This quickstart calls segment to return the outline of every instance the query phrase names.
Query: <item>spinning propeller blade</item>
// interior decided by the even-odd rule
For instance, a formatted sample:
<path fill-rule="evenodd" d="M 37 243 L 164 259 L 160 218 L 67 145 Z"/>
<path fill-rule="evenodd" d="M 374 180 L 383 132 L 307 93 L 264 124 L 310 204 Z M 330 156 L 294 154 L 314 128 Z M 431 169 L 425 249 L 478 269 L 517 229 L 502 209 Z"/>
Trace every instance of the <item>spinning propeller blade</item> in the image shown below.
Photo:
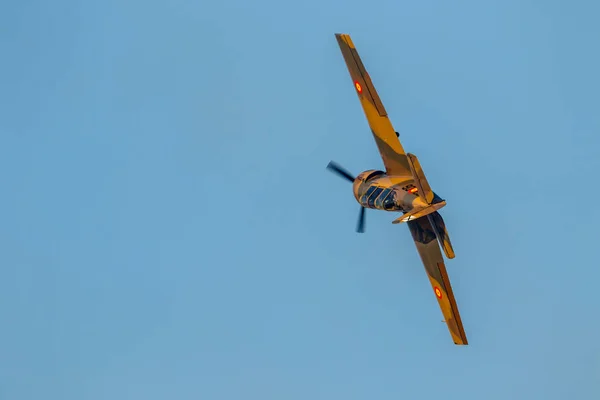
<path fill-rule="evenodd" d="M 363 207 L 361 207 L 358 220 L 357 227 L 356 231 L 359 233 L 364 233 L 365 217 L 365 208 Z"/>
<path fill-rule="evenodd" d="M 354 183 L 355 178 L 345 169 L 336 163 L 332 161 L 330 161 L 326 168 L 335 173 L 349 181 Z M 360 233 L 364 233 L 365 219 L 365 208 L 361 207 L 357 224 L 357 228 L 356 231 Z"/>
<path fill-rule="evenodd" d="M 328 169 L 342 177 L 351 182 L 353 182 L 355 178 L 346 170 L 331 160 L 327 166 L 327 170 Z"/>

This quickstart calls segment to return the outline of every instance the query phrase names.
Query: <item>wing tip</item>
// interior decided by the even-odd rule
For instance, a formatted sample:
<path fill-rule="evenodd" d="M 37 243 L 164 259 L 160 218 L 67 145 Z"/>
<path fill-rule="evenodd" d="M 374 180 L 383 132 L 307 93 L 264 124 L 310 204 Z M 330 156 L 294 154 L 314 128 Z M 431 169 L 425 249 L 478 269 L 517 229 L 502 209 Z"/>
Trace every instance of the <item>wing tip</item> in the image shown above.
<path fill-rule="evenodd" d="M 335 33 L 335 37 L 339 40 L 337 41 L 342 41 L 347 44 L 350 48 L 354 49 L 355 47 L 351 39 L 349 34 L 345 33 Z"/>
<path fill-rule="evenodd" d="M 451 332 L 451 334 L 454 344 L 458 346 L 464 346 L 468 345 L 468 341 L 465 333 L 463 332 L 459 332 L 458 334 L 454 333 Z"/>

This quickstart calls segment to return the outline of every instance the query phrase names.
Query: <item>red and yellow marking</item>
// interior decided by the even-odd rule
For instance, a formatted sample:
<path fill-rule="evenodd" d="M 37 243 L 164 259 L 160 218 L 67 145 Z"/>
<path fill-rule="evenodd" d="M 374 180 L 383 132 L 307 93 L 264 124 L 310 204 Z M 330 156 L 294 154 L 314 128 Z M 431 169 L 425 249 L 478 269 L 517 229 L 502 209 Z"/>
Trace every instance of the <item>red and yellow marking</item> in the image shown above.
<path fill-rule="evenodd" d="M 413 194 L 417 192 L 419 190 L 415 187 L 410 189 L 409 188 L 409 193 Z"/>
<path fill-rule="evenodd" d="M 362 93 L 362 87 L 357 80 L 356 82 L 355 80 L 355 86 L 356 90 L 360 93 Z"/>
<path fill-rule="evenodd" d="M 437 287 L 434 287 L 434 291 L 437 298 L 438 297 L 440 299 L 442 298 L 442 294 L 441 290 Z"/>

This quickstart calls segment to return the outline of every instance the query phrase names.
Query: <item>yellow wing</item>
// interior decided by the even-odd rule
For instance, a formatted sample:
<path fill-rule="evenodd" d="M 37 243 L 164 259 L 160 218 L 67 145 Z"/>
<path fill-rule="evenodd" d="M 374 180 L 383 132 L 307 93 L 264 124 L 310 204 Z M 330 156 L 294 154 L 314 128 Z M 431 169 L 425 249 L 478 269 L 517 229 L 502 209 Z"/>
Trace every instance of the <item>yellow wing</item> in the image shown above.
<path fill-rule="evenodd" d="M 420 256 L 424 265 L 434 293 L 437 299 L 446 323 L 455 344 L 460 345 L 467 345 L 468 343 L 459 312 L 445 266 L 430 215 L 407 222 Z"/>
<path fill-rule="evenodd" d="M 362 106 L 381 156 L 388 175 L 395 175 L 412 177 L 406 154 L 387 115 L 386 111 L 361 60 L 355 47 L 349 35 L 345 34 L 335 34 L 337 40 L 351 77 L 353 84 Z"/>

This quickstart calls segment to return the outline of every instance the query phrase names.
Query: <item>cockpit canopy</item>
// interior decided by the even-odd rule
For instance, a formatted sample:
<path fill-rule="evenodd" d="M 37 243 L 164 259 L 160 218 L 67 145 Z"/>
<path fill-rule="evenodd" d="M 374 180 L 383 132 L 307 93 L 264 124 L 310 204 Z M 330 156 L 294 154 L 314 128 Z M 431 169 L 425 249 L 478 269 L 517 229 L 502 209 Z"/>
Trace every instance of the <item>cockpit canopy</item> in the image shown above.
<path fill-rule="evenodd" d="M 369 180 L 385 174 L 383 171 L 375 170 L 374 170 L 367 175 L 364 180 L 367 181 Z"/>
<path fill-rule="evenodd" d="M 358 180 L 365 182 L 386 174 L 382 171 L 378 170 L 369 170 L 363 172 L 358 176 Z"/>

